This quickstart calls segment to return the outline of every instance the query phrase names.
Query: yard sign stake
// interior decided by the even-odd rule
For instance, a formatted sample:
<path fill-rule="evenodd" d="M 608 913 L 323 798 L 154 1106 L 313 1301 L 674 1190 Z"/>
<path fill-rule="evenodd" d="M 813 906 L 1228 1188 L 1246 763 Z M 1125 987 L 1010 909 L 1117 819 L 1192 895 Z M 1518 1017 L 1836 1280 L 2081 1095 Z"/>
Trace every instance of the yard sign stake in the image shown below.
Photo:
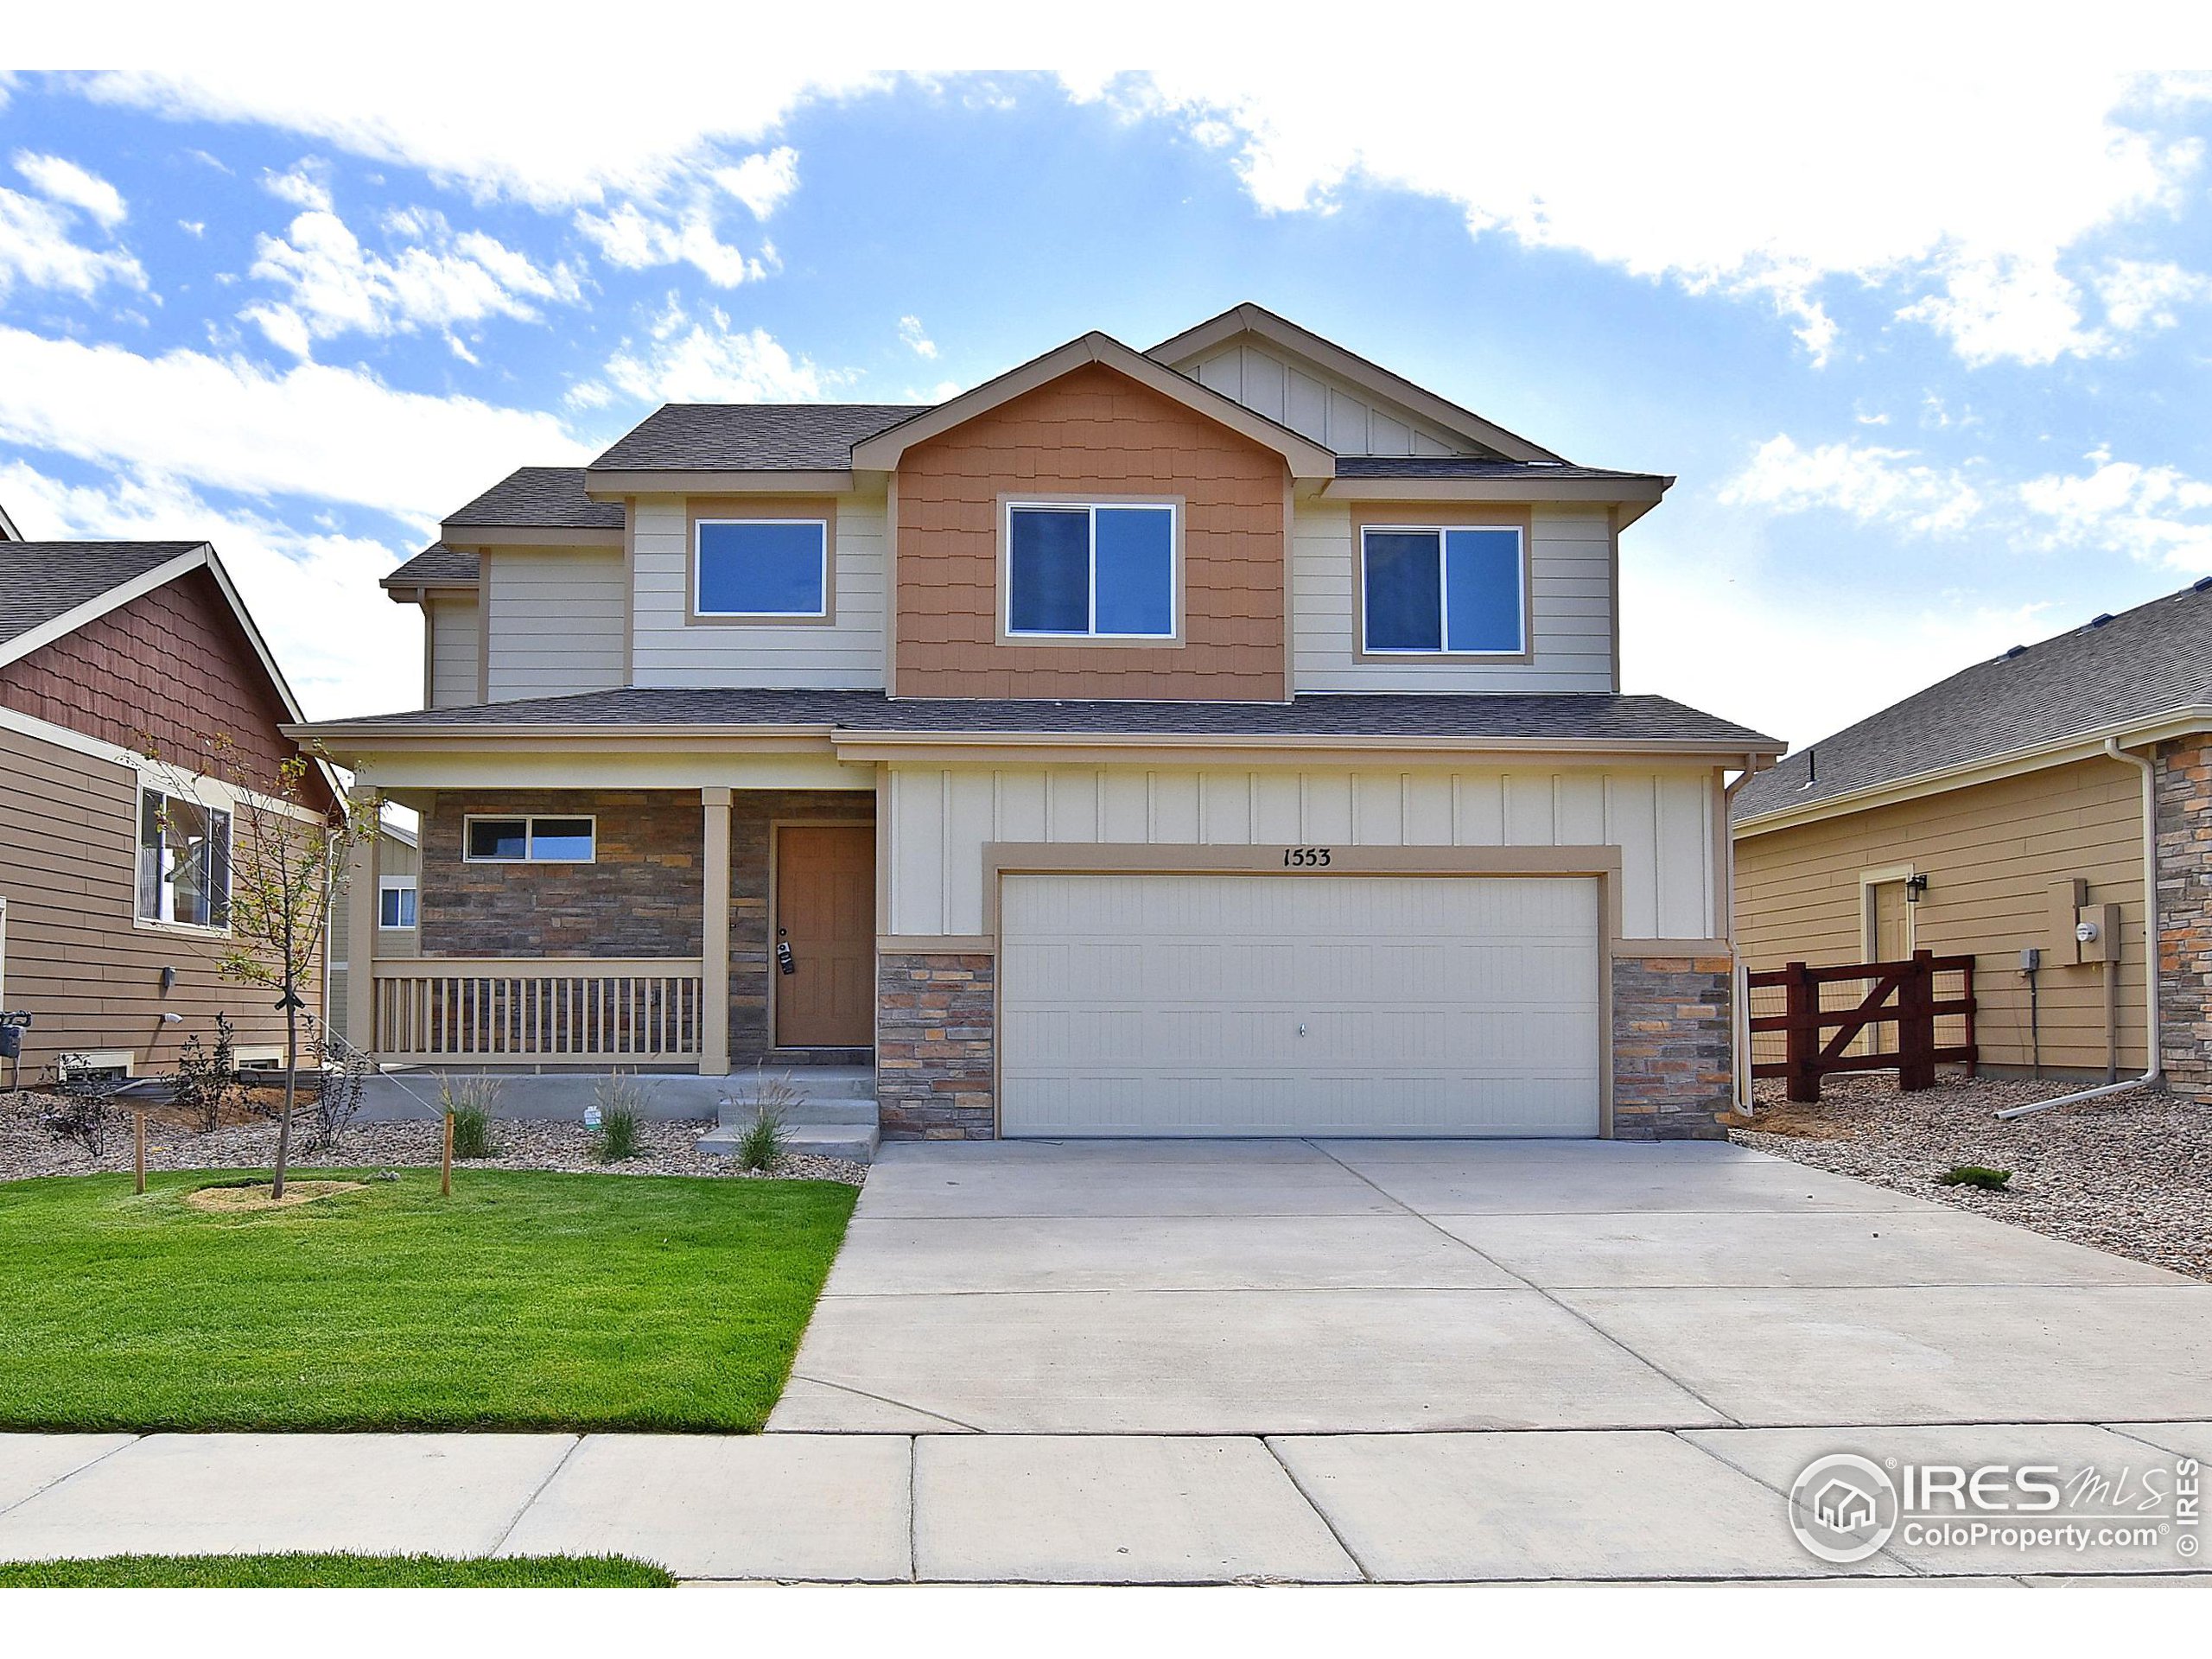
<path fill-rule="evenodd" d="M 451 1189 L 451 1169 L 454 1123 L 454 1118 L 450 1111 L 443 1116 L 441 1196 L 449 1197 Z"/>
<path fill-rule="evenodd" d="M 146 1189 L 146 1112 L 134 1112 L 134 1163 L 135 1192 L 143 1196 Z"/>

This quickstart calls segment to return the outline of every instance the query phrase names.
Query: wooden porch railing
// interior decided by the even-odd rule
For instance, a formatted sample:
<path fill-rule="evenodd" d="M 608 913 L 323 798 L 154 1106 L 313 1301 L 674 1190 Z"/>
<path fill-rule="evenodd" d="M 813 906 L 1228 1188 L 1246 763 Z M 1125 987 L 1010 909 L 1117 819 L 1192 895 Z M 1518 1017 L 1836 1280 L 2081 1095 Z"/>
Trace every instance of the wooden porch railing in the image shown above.
<path fill-rule="evenodd" d="M 1780 988 L 1784 999 L 1781 1014 L 1753 1014 L 1748 1023 L 1751 1033 L 1783 1033 L 1787 1045 L 1783 1060 L 1754 1062 L 1753 1077 L 1787 1078 L 1786 1098 L 1801 1103 L 1818 1101 L 1821 1077 L 1834 1073 L 1897 1069 L 1903 1090 L 1933 1088 L 1937 1064 L 1962 1063 L 1971 1076 L 1978 1062 L 1973 956 L 1937 957 L 1923 950 L 1906 960 L 1814 968 L 1800 961 L 1746 976 L 1749 990 Z M 1948 1017 L 1962 1020 L 1962 1042 L 1940 1045 L 1936 1021 Z M 1849 1006 L 1829 1007 L 1823 1001 L 1825 988 L 1836 984 L 1861 988 L 1846 994 Z M 1942 975 L 1959 976 L 1958 995 L 1939 997 L 1936 981 Z M 1895 1046 L 1885 1051 L 1878 1039 L 1884 1026 L 1895 1027 Z M 1847 1052 L 1864 1032 L 1872 1036 L 1866 1052 Z"/>
<path fill-rule="evenodd" d="M 503 1061 L 632 1062 L 696 1058 L 701 1051 L 702 963 L 698 958 L 625 959 L 606 958 L 529 959 L 442 957 L 380 960 L 374 963 L 373 1050 L 379 1059 L 391 1062 Z"/>

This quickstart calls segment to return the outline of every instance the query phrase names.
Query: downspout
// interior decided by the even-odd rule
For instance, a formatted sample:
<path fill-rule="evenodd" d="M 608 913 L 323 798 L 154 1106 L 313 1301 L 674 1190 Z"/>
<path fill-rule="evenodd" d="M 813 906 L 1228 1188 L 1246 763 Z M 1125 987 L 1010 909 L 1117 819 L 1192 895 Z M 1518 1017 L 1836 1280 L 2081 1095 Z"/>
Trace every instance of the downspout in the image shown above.
<path fill-rule="evenodd" d="M 2144 832 L 2142 878 L 2145 921 L 2145 1038 L 2147 1070 L 2139 1077 L 1996 1112 L 1998 1119 L 2011 1120 L 2140 1087 L 2158 1085 L 2163 1082 L 2158 989 L 2159 923 L 2157 892 L 2156 767 L 2153 760 L 2120 749 L 2115 738 L 2107 737 L 2102 747 L 2107 757 L 2138 766 L 2142 773 L 2141 794 Z"/>
<path fill-rule="evenodd" d="M 1726 935 L 1731 949 L 1731 1030 L 1732 1086 L 1737 1113 L 1746 1119 L 1754 1116 L 1747 969 L 1738 954 L 1735 937 L 1734 871 L 1735 859 L 1732 830 L 1732 804 L 1738 791 L 1758 772 L 1757 756 L 1746 755 L 1744 772 L 1723 790 L 1723 839 L 1726 852 L 1726 867 L 1720 874 L 1723 888 Z"/>

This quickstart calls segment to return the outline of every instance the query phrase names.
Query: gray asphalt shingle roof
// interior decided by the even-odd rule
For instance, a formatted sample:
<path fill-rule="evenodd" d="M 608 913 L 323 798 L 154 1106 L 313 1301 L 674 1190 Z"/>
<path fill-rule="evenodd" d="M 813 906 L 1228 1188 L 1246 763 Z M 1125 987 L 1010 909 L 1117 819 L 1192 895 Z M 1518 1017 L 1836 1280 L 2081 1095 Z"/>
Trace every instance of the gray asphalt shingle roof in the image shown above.
<path fill-rule="evenodd" d="M 11 640 L 79 607 L 175 558 L 204 545 L 202 542 L 11 541 L 0 543 L 0 645 Z"/>
<path fill-rule="evenodd" d="M 594 461 L 592 469 L 620 471 L 705 470 L 842 470 L 851 467 L 851 449 L 856 442 L 925 410 L 929 405 L 886 404 L 671 404 L 655 411 Z"/>
<path fill-rule="evenodd" d="M 628 688 L 564 696 L 407 712 L 333 724 L 371 724 L 397 730 L 480 726 L 829 726 L 856 733 L 915 731 L 1064 734 L 1477 738 L 1683 743 L 1771 750 L 1773 740 L 1662 697 L 1592 694 L 1487 694 L 1433 696 L 1308 695 L 1287 703 L 927 699 L 890 699 L 881 692 L 782 690 Z"/>
<path fill-rule="evenodd" d="M 399 565 L 379 583 L 388 589 L 424 587 L 473 585 L 478 581 L 479 565 L 478 556 L 438 541 Z"/>
<path fill-rule="evenodd" d="M 1835 734 L 1821 739 L 1746 783 L 1734 799 L 1732 817 L 1743 820 L 2058 741 L 2212 702 L 2212 586 L 2200 584 L 2093 625 L 2086 625 L 1968 668 Z"/>
<path fill-rule="evenodd" d="M 584 494 L 584 468 L 524 466 L 447 518 L 444 524 L 455 526 L 622 529 L 625 513 L 620 502 L 594 502 Z"/>

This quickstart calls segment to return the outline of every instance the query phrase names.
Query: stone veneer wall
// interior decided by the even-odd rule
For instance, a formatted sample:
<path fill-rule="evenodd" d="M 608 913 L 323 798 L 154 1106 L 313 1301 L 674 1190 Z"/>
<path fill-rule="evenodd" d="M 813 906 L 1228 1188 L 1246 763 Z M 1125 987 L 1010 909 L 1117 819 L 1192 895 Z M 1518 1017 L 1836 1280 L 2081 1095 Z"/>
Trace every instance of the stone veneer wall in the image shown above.
<path fill-rule="evenodd" d="M 421 830 L 418 944 L 423 956 L 639 957 L 696 956 L 701 949 L 702 813 L 696 791 L 450 790 L 439 791 Z M 466 816 L 595 816 L 597 841 L 593 863 L 472 863 L 462 857 Z"/>
<path fill-rule="evenodd" d="M 879 956 L 877 1057 L 880 1132 L 887 1139 L 988 1139 L 994 1137 L 995 958 L 989 955 L 886 954 Z"/>
<path fill-rule="evenodd" d="M 730 938 L 730 1044 L 733 1067 L 741 1068 L 757 1063 L 773 1046 L 767 1021 L 771 958 L 769 885 L 772 824 L 779 821 L 844 822 L 874 824 L 874 797 L 871 791 L 736 791 L 733 794 L 731 836 L 732 862 Z M 696 821 L 702 811 L 695 798 L 690 810 Z"/>
<path fill-rule="evenodd" d="M 1618 1140 L 1725 1139 L 1726 1132 L 1718 1116 L 1732 1107 L 1732 1051 L 1731 1011 L 1733 964 L 1728 957 L 1617 958 L 1611 963 L 1613 1011 L 1613 1135 Z"/>
<path fill-rule="evenodd" d="M 2212 1098 L 2212 1010 L 2208 1010 L 2208 990 L 2212 990 L 2212 739 L 2198 736 L 2161 746 L 2156 756 L 2155 794 L 2159 931 L 2158 974 L 2161 1055 L 2169 1090 L 2193 1099 Z"/>

